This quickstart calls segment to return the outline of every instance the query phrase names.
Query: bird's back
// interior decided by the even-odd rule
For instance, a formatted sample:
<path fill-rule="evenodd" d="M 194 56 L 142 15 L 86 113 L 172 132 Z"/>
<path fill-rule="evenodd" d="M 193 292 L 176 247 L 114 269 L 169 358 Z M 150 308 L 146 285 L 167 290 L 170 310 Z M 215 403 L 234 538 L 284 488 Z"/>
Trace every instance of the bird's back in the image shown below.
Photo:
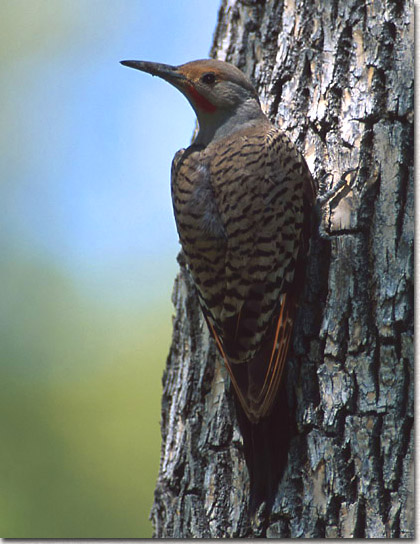
<path fill-rule="evenodd" d="M 273 324 L 278 317 L 285 296 L 294 284 L 295 271 L 299 256 L 307 244 L 304 224 L 308 219 L 307 209 L 314 202 L 315 192 L 312 179 L 306 164 L 286 135 L 266 121 L 238 131 L 203 148 L 193 146 L 179 152 L 174 159 L 172 171 L 172 188 L 174 209 L 180 240 L 196 286 L 204 312 L 210 327 L 220 343 L 219 347 L 231 366 L 252 362 L 261 350 L 267 336 L 272 336 Z M 269 412 L 272 401 L 259 391 L 250 391 L 263 386 L 270 360 L 260 364 L 262 384 L 253 388 L 248 384 L 243 392 L 245 402 L 247 397 L 252 396 L 253 410 L 258 413 L 258 405 L 264 405 L 264 413 Z M 265 358 L 269 359 L 273 346 L 263 349 Z M 296 297 L 289 296 L 289 304 L 295 304 Z M 288 318 L 293 320 L 294 310 Z M 274 342 L 274 337 L 267 341 Z"/>

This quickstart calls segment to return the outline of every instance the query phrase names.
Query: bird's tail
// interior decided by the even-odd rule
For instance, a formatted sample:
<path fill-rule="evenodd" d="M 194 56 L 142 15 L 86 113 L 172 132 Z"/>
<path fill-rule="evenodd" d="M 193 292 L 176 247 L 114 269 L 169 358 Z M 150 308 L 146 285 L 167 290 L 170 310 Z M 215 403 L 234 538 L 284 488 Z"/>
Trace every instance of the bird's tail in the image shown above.
<path fill-rule="evenodd" d="M 286 468 L 290 441 L 293 431 L 291 418 L 289 414 L 294 412 L 288 407 L 288 401 L 285 374 L 277 392 L 276 399 L 273 404 L 271 412 L 267 416 L 260 418 L 258 422 L 250 421 L 236 395 L 234 394 L 238 424 L 243 438 L 245 460 L 247 465 L 250 479 L 250 487 L 249 510 L 251 515 L 255 514 L 261 504 L 265 501 L 268 512 L 272 508 L 279 484 Z"/>
<path fill-rule="evenodd" d="M 285 370 L 290 344 L 296 307 L 296 298 L 292 292 L 282 296 L 277 319 L 273 321 L 265 340 L 260 349 L 250 361 L 239 363 L 231 363 L 222 343 L 210 320 L 207 320 L 229 373 L 234 394 L 238 424 L 243 438 L 245 458 L 250 478 L 250 498 L 249 505 L 250 513 L 254 514 L 263 501 L 270 510 L 273 503 L 279 483 L 286 465 L 291 434 L 291 411 L 288 405 Z"/>

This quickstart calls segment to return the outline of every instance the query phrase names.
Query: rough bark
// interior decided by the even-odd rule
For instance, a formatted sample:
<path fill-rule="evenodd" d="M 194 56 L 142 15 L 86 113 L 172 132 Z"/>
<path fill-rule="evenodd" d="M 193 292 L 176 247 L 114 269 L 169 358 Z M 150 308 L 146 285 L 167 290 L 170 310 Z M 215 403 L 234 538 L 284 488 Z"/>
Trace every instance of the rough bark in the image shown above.
<path fill-rule="evenodd" d="M 156 537 L 382 537 L 414 537 L 413 461 L 413 200 L 413 95 L 414 47 L 412 2 L 397 0 L 223 0 L 212 51 L 214 57 L 234 63 L 253 78 L 270 118 L 287 131 L 303 152 L 313 174 L 320 184 L 320 221 L 314 230 L 305 295 L 295 331 L 294 352 L 289 363 L 289 384 L 299 433 L 293 438 L 288 463 L 271 515 L 251 521 L 247 513 L 248 479 L 227 376 L 199 310 L 190 279 L 182 261 L 174 290 L 175 315 L 173 340 L 163 381 L 162 428 L 162 456 L 152 515 Z"/>

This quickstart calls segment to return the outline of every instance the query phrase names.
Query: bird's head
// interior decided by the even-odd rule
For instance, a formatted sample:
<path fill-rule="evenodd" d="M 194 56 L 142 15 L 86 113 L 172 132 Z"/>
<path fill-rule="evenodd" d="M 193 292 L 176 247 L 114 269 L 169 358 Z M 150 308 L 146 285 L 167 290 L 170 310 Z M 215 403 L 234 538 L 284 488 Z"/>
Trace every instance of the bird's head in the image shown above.
<path fill-rule="evenodd" d="M 219 136 L 232 132 L 232 125 L 238 128 L 250 120 L 262 115 L 257 93 L 249 79 L 238 68 L 226 62 L 211 59 L 199 60 L 176 66 L 144 61 L 120 61 L 123 65 L 140 70 L 161 78 L 170 83 L 186 96 L 196 113 L 200 127 L 201 140 L 205 143 L 219 131 Z"/>

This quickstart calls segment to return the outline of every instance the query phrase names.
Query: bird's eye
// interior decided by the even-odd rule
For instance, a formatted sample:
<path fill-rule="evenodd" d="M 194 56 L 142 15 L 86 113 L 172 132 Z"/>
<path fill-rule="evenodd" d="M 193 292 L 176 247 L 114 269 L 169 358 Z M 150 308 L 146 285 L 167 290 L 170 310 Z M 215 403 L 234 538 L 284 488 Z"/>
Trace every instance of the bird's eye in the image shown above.
<path fill-rule="evenodd" d="M 211 84 L 215 83 L 216 77 L 214 73 L 207 73 L 202 76 L 201 81 L 206 84 Z"/>

